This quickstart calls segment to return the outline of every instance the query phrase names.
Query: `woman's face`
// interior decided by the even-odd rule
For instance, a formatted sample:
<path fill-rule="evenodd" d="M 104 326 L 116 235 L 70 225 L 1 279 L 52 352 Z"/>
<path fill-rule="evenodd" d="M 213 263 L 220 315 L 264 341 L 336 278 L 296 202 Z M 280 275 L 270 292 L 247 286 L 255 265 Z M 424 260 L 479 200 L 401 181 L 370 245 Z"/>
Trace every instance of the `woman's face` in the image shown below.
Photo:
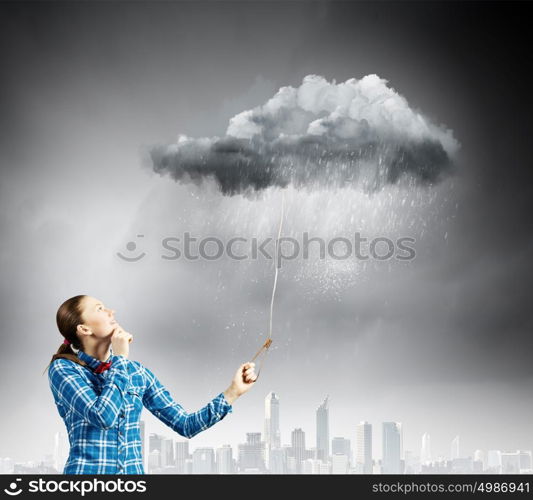
<path fill-rule="evenodd" d="M 110 336 L 117 323 L 114 318 L 115 311 L 106 307 L 102 301 L 90 296 L 86 296 L 82 301 L 82 318 L 84 322 L 83 325 L 89 328 L 94 336 L 98 338 L 104 338 Z"/>

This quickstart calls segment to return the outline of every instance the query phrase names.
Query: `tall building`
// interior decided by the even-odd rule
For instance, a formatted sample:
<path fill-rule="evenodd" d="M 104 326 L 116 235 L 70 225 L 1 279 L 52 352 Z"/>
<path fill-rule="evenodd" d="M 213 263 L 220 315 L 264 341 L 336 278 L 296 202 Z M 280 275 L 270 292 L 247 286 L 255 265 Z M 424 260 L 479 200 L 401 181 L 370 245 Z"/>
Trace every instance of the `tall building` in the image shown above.
<path fill-rule="evenodd" d="M 329 413 L 328 400 L 329 396 L 326 396 L 325 400 L 318 408 L 316 412 L 316 440 L 317 456 L 318 460 L 329 461 Z"/>
<path fill-rule="evenodd" d="M 144 420 L 140 420 L 140 432 L 141 444 L 142 462 L 144 470 L 147 471 L 147 464 L 148 460 L 147 460 L 146 445 L 146 425 Z"/>
<path fill-rule="evenodd" d="M 452 439 L 451 446 L 450 457 L 452 461 L 460 458 L 460 439 L 458 434 L 453 440 Z"/>
<path fill-rule="evenodd" d="M 501 454 L 502 464 L 502 474 L 520 474 L 520 452 L 505 452 Z"/>
<path fill-rule="evenodd" d="M 478 449 L 479 450 L 475 450 L 474 455 L 473 467 L 474 471 L 475 474 L 482 473 L 484 469 L 484 456 L 483 451 Z"/>
<path fill-rule="evenodd" d="M 532 455 L 531 451 L 524 451 L 518 450 L 515 452 L 507 452 L 501 453 L 501 464 L 502 462 L 501 470 L 503 474 L 532 474 Z"/>
<path fill-rule="evenodd" d="M 161 451 L 161 443 L 164 437 L 155 433 L 150 433 L 149 438 L 149 452 L 151 452 L 155 450 Z"/>
<path fill-rule="evenodd" d="M 372 425 L 365 421 L 363 421 L 356 425 L 356 467 L 364 474 L 373 474 L 372 443 Z"/>
<path fill-rule="evenodd" d="M 68 457 L 70 448 L 68 439 L 64 431 L 55 432 L 54 439 L 53 466 L 59 473 L 63 472 L 66 461 Z"/>
<path fill-rule="evenodd" d="M 533 472 L 533 459 L 532 452 L 531 450 L 525 451 L 521 451 L 519 450 L 518 452 L 520 456 L 520 472 L 523 473 L 532 474 Z"/>
<path fill-rule="evenodd" d="M 345 453 L 336 453 L 332 452 L 331 463 L 331 474 L 347 474 L 349 466 L 348 457 Z"/>
<path fill-rule="evenodd" d="M 264 472 L 264 467 L 261 438 L 261 432 L 255 433 L 247 433 L 247 442 L 244 444 L 239 444 L 238 451 L 238 456 L 239 468 L 241 472 L 251 471 Z"/>
<path fill-rule="evenodd" d="M 294 473 L 299 474 L 303 473 L 303 462 L 307 457 L 306 453 L 305 440 L 305 432 L 301 428 L 297 428 L 292 431 L 291 436 L 291 455 L 294 459 Z"/>
<path fill-rule="evenodd" d="M 287 473 L 287 460 L 289 447 L 285 446 L 280 448 L 273 448 L 270 452 L 270 465 L 269 472 L 272 474 L 283 474 Z"/>
<path fill-rule="evenodd" d="M 422 435 L 422 442 L 421 447 L 420 458 L 421 464 L 425 465 L 431 462 L 432 459 L 431 454 L 431 443 L 430 436 L 427 432 Z"/>
<path fill-rule="evenodd" d="M 399 474 L 403 472 L 401 467 L 402 461 L 402 449 L 403 439 L 402 424 L 397 422 L 383 422 L 382 429 L 383 429 L 382 448 L 383 453 L 382 464 L 382 474 Z"/>
<path fill-rule="evenodd" d="M 174 446 L 173 439 L 167 438 L 162 437 L 161 442 L 161 467 L 175 466 L 174 455 Z"/>
<path fill-rule="evenodd" d="M 487 456 L 487 467 L 486 472 L 494 474 L 500 474 L 502 471 L 502 456 L 501 451 L 497 450 L 489 450 Z"/>
<path fill-rule="evenodd" d="M 160 450 L 156 449 L 149 451 L 148 462 L 148 471 L 149 473 L 153 473 L 155 471 L 159 471 L 161 466 L 160 463 L 160 454 L 161 454 Z"/>
<path fill-rule="evenodd" d="M 231 445 L 226 444 L 216 450 L 216 470 L 218 474 L 233 474 L 233 451 Z"/>
<path fill-rule="evenodd" d="M 180 474 L 188 474 L 187 465 L 189 460 L 191 459 L 189 451 L 189 440 L 182 439 L 175 442 L 175 457 L 177 473 Z"/>
<path fill-rule="evenodd" d="M 205 448 L 198 448 L 193 452 L 192 467 L 192 474 L 211 474 L 215 473 L 215 465 L 214 452 L 213 448 L 207 447 Z"/>
<path fill-rule="evenodd" d="M 409 450 L 403 450 L 404 460 L 404 474 L 419 474 L 421 469 L 420 461 L 419 457 Z"/>
<path fill-rule="evenodd" d="M 153 472 L 154 470 L 162 467 L 162 446 L 163 436 L 153 433 L 149 434 L 149 472 Z"/>
<path fill-rule="evenodd" d="M 451 467 L 450 474 L 472 474 L 474 471 L 474 461 L 470 456 L 465 458 L 456 458 L 451 461 Z"/>
<path fill-rule="evenodd" d="M 12 474 L 14 469 L 14 464 L 12 459 L 8 457 L 4 457 L 6 458 L 0 459 L 0 473 L 3 474 Z M 61 473 L 64 468 L 64 466 L 61 470 Z"/>
<path fill-rule="evenodd" d="M 265 411 L 264 434 L 264 460 L 268 469 L 271 469 L 270 456 L 271 449 L 281 448 L 281 440 L 279 416 L 279 397 L 274 392 L 270 392 L 265 399 Z"/>
<path fill-rule="evenodd" d="M 329 463 L 323 461 L 319 459 L 313 458 L 306 458 L 302 464 L 302 474 L 330 474 L 331 472 Z"/>
<path fill-rule="evenodd" d="M 351 461 L 351 445 L 350 440 L 342 437 L 335 437 L 332 439 L 332 443 L 331 452 L 332 456 L 336 454 L 344 454 L 348 460 L 349 465 Z"/>

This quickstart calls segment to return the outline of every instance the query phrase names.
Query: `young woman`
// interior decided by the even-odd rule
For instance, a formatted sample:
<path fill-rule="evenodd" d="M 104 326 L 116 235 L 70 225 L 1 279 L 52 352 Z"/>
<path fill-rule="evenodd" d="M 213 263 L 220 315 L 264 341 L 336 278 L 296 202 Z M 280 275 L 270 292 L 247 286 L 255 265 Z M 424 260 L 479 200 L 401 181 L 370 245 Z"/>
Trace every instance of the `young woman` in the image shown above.
<path fill-rule="evenodd" d="M 132 335 L 121 328 L 114 318 L 115 311 L 108 308 L 95 297 L 79 295 L 66 300 L 59 308 L 56 317 L 58 329 L 65 339 L 48 366 L 48 378 L 57 408 L 67 427 L 70 445 L 70 452 L 63 473 L 68 474 L 144 474 L 139 423 L 143 406 L 169 427 L 182 436 L 189 438 L 212 426 L 231 412 L 233 402 L 250 389 L 257 377 L 254 372 L 254 363 L 244 363 L 239 367 L 227 389 L 216 396 L 204 407 L 193 413 L 187 413 L 171 396 L 167 390 L 150 370 L 139 362 L 128 359 Z"/>

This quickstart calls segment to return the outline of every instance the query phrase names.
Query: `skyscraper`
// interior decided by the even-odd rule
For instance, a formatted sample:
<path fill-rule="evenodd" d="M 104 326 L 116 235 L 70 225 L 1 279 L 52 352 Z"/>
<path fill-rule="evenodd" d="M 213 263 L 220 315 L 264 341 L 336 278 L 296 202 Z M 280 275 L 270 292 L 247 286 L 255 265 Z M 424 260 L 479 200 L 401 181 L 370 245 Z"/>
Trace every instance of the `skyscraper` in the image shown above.
<path fill-rule="evenodd" d="M 422 442 L 420 456 L 420 460 L 423 465 L 430 463 L 432 459 L 431 456 L 431 443 L 430 436 L 427 432 L 422 435 Z"/>
<path fill-rule="evenodd" d="M 163 436 L 154 433 L 149 434 L 149 470 L 152 471 L 161 467 L 162 467 L 162 456 L 161 456 Z"/>
<path fill-rule="evenodd" d="M 523 451 L 518 450 L 520 451 L 516 452 L 520 455 L 520 473 L 526 473 L 530 474 L 532 473 L 533 465 L 533 456 L 531 450 Z"/>
<path fill-rule="evenodd" d="M 405 474 L 416 474 L 420 473 L 420 460 L 418 455 L 415 455 L 415 453 L 409 450 L 403 450 L 404 461 L 404 465 L 403 470 Z"/>
<path fill-rule="evenodd" d="M 69 454 L 69 442 L 66 435 L 63 431 L 55 432 L 54 441 L 53 466 L 60 474 L 64 469 L 64 467 Z"/>
<path fill-rule="evenodd" d="M 229 474 L 233 473 L 233 455 L 231 445 L 226 444 L 216 450 L 216 469 L 218 474 Z"/>
<path fill-rule="evenodd" d="M 501 454 L 502 464 L 502 474 L 520 474 L 520 452 L 504 452 Z"/>
<path fill-rule="evenodd" d="M 331 474 L 347 474 L 349 465 L 347 455 L 343 453 L 332 453 L 331 468 Z"/>
<path fill-rule="evenodd" d="M 483 451 L 478 449 L 479 450 L 475 450 L 474 454 L 474 458 L 473 465 L 474 473 L 482 473 L 484 469 L 484 456 Z"/>
<path fill-rule="evenodd" d="M 332 455 L 337 454 L 344 454 L 347 458 L 350 463 L 351 457 L 351 445 L 350 440 L 342 437 L 334 437 L 332 440 L 332 446 L 331 451 Z"/>
<path fill-rule="evenodd" d="M 308 458 L 303 461 L 302 466 L 302 474 L 328 474 L 332 473 L 329 462 L 325 462 L 319 459 Z M 345 455 L 338 455 L 341 459 L 345 459 Z M 344 471 L 340 473 L 345 473 Z M 337 473 L 339 472 L 332 472 Z"/>
<path fill-rule="evenodd" d="M 287 446 L 280 448 L 273 448 L 270 452 L 270 463 L 269 472 L 272 474 L 285 474 L 287 471 L 287 465 L 288 447 Z"/>
<path fill-rule="evenodd" d="M 317 458 L 324 461 L 329 461 L 329 419 L 328 396 L 326 396 L 325 400 L 318 408 L 316 412 L 316 438 Z"/>
<path fill-rule="evenodd" d="M 265 411 L 264 434 L 264 440 L 265 444 L 264 451 L 264 458 L 266 466 L 271 469 L 271 462 L 270 458 L 271 450 L 281 447 L 281 439 L 279 417 L 279 398 L 274 392 L 270 392 L 265 399 Z"/>
<path fill-rule="evenodd" d="M 177 472 L 179 474 L 187 474 L 187 462 L 190 458 L 189 447 L 189 440 L 182 439 L 175 442 L 175 452 Z"/>
<path fill-rule="evenodd" d="M 456 459 L 460 458 L 459 438 L 458 434 L 452 441 L 451 444 L 451 448 L 450 457 L 452 461 Z"/>
<path fill-rule="evenodd" d="M 4 457 L 6 458 L 0 458 L 0 473 L 5 474 L 12 474 L 14 469 L 14 464 L 12 459 L 8 457 Z M 65 467 L 61 467 L 61 472 L 64 468 Z"/>
<path fill-rule="evenodd" d="M 401 467 L 402 455 L 402 445 L 403 441 L 402 430 L 402 424 L 397 422 L 383 422 L 383 435 L 382 442 L 383 446 L 382 471 L 385 474 L 398 474 L 402 473 Z"/>
<path fill-rule="evenodd" d="M 174 446 L 173 439 L 169 438 L 162 437 L 161 442 L 161 467 L 175 466 L 174 455 Z"/>
<path fill-rule="evenodd" d="M 372 455 L 372 425 L 365 421 L 363 421 L 356 425 L 356 466 L 360 469 L 363 474 L 372 474 L 373 470 Z"/>
<path fill-rule="evenodd" d="M 240 444 L 238 448 L 239 453 L 238 457 L 239 467 L 241 471 L 253 470 L 259 472 L 264 472 L 264 464 L 262 454 L 261 432 L 256 433 L 247 433 L 247 442 L 244 444 Z"/>
<path fill-rule="evenodd" d="M 533 465 L 532 452 L 524 450 L 518 450 L 515 452 L 504 452 L 500 454 L 501 460 L 501 472 L 504 474 L 531 474 Z"/>
<path fill-rule="evenodd" d="M 497 450 L 489 450 L 487 458 L 487 472 L 494 474 L 500 474 L 502 471 L 502 460 L 501 451 Z"/>
<path fill-rule="evenodd" d="M 149 452 L 151 452 L 155 450 L 161 451 L 161 441 L 163 440 L 163 436 L 159 435 L 155 433 L 150 433 L 149 438 Z"/>
<path fill-rule="evenodd" d="M 157 470 L 157 474 L 160 469 L 160 454 L 161 454 L 160 450 L 156 449 L 149 451 L 148 462 L 148 473 L 152 473 Z"/>
<path fill-rule="evenodd" d="M 291 455 L 294 459 L 295 464 L 295 468 L 294 473 L 299 474 L 303 473 L 303 461 L 307 458 L 306 454 L 305 439 L 305 432 L 301 428 L 297 428 L 292 431 L 291 436 L 291 441 L 292 445 L 291 450 Z"/>
<path fill-rule="evenodd" d="M 148 454 L 146 451 L 146 427 L 145 422 L 144 420 L 140 420 L 140 432 L 141 444 L 142 462 L 144 470 L 147 471 Z"/>
<path fill-rule="evenodd" d="M 205 448 L 198 448 L 193 452 L 193 456 L 192 469 L 193 474 L 213 474 L 215 471 L 215 467 L 214 452 L 213 448 L 207 447 Z"/>

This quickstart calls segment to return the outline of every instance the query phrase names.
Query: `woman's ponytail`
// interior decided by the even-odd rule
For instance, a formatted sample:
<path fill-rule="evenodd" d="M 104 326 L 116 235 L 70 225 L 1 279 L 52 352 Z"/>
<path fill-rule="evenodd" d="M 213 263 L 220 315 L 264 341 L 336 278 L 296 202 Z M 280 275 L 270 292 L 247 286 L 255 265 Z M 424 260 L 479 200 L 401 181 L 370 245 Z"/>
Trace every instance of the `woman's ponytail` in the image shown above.
<path fill-rule="evenodd" d="M 50 362 L 43 372 L 43 375 L 54 360 L 61 358 L 68 359 L 83 366 L 87 366 L 85 362 L 81 361 L 78 357 L 74 349 L 81 349 L 82 345 L 76 333 L 77 325 L 83 323 L 81 302 L 86 295 L 77 295 L 65 301 L 59 308 L 56 315 L 56 321 L 58 329 L 65 339 L 57 351 L 52 357 Z"/>

